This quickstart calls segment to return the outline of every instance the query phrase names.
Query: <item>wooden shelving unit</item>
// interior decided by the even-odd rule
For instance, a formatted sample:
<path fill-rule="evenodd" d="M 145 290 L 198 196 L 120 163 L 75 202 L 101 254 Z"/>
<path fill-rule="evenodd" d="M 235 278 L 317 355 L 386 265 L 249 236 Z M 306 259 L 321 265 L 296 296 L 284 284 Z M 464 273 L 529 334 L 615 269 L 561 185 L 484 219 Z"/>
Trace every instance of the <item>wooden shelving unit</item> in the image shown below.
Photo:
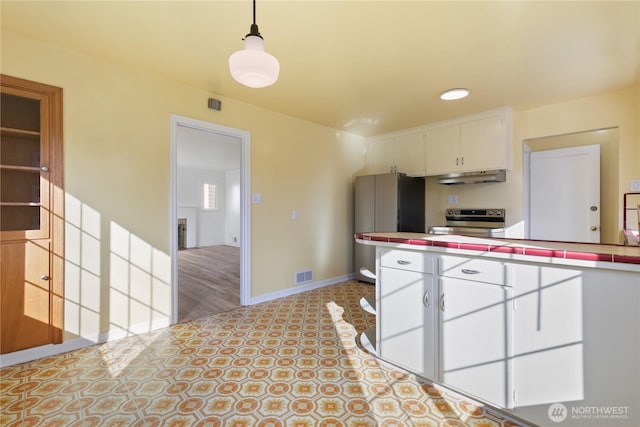
<path fill-rule="evenodd" d="M 2 75 L 0 81 L 2 113 L 0 119 L 0 266 L 3 274 L 0 292 L 2 296 L 0 310 L 0 354 L 62 342 L 64 287 L 64 202 L 62 164 L 62 89 L 44 84 Z"/>

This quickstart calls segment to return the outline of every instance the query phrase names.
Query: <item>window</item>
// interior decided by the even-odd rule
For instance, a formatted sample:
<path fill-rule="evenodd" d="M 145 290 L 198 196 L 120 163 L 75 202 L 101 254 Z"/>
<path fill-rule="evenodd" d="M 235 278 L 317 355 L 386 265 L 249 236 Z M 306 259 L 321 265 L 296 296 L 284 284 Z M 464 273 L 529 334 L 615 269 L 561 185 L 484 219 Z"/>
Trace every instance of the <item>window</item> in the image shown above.
<path fill-rule="evenodd" d="M 204 201 L 203 203 L 204 209 L 213 210 L 218 209 L 217 202 L 217 188 L 216 184 L 204 183 Z"/>

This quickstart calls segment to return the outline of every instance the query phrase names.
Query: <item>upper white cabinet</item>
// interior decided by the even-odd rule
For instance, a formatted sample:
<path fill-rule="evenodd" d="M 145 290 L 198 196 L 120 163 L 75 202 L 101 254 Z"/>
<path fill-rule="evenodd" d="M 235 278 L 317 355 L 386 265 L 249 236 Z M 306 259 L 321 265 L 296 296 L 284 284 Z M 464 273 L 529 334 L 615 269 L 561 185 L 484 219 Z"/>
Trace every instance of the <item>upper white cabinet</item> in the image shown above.
<path fill-rule="evenodd" d="M 394 137 L 385 137 L 369 140 L 366 144 L 367 168 L 367 173 L 372 174 L 377 174 L 394 172 L 394 161 L 393 157 L 394 145 Z"/>
<path fill-rule="evenodd" d="M 404 132 L 373 139 L 367 142 L 367 170 L 369 174 L 374 174 L 394 172 L 404 173 L 409 176 L 425 176 L 424 131 L 420 130 L 413 132 Z"/>
<path fill-rule="evenodd" d="M 425 176 L 424 135 L 424 131 L 420 131 L 399 135 L 397 137 L 394 144 L 394 160 L 397 166 L 397 172 L 405 173 L 409 176 Z"/>
<path fill-rule="evenodd" d="M 436 175 L 448 173 L 452 170 L 452 166 L 459 162 L 460 140 L 460 125 L 446 125 L 426 130 L 425 147 L 426 154 L 425 159 L 425 167 L 426 175 Z"/>
<path fill-rule="evenodd" d="M 489 112 L 484 114 L 444 123 L 426 129 L 426 175 L 435 175 L 497 169 L 511 169 L 511 132 L 512 122 L 510 109 L 503 109 Z"/>
<path fill-rule="evenodd" d="M 511 138 L 507 139 L 507 135 L 512 133 L 505 131 L 505 118 L 499 114 L 463 123 L 460 126 L 460 171 L 471 171 L 501 169 L 511 169 Z"/>
<path fill-rule="evenodd" d="M 408 130 L 387 134 L 369 139 L 367 143 L 367 172 L 373 174 L 395 172 L 405 173 L 409 176 L 424 176 L 498 169 L 511 169 L 511 157 L 512 113 L 509 108 L 503 108 Z"/>

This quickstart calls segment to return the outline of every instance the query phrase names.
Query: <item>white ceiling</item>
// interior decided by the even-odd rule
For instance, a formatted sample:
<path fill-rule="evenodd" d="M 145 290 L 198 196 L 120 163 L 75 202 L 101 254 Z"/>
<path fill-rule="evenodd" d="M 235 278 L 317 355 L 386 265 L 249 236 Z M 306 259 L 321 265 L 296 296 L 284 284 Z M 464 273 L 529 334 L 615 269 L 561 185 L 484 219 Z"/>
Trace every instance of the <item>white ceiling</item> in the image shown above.
<path fill-rule="evenodd" d="M 162 75 L 225 97 L 233 98 L 331 127 L 366 135 L 378 134 L 508 105 L 518 110 L 616 90 L 638 84 L 640 73 L 640 1 L 577 2 L 573 1 L 445 1 L 289 1 L 257 0 L 257 21 L 268 51 L 278 58 L 281 64 L 280 80 L 272 87 L 251 90 L 236 83 L 228 73 L 228 55 L 242 48 L 241 38 L 248 33 L 252 18 L 251 1 L 141 1 L 97 2 L 79 1 L 17 2 L 1 1 L 1 26 L 7 29 Z M 437 98 L 444 89 L 463 86 L 471 89 L 471 95 L 463 100 L 445 103 Z"/>

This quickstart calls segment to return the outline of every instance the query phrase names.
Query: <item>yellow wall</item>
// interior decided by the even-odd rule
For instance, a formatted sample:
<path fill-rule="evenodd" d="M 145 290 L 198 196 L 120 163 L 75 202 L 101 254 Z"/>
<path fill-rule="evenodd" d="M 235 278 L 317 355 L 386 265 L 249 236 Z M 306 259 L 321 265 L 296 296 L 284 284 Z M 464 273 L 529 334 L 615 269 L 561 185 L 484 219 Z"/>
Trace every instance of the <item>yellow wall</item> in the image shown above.
<path fill-rule="evenodd" d="M 222 97 L 222 112 L 207 109 L 208 92 L 3 30 L 1 42 L 1 73 L 61 87 L 64 98 L 64 123 L 65 189 L 67 193 L 66 260 L 66 335 L 90 337 L 106 332 L 141 331 L 133 326 L 151 322 L 156 326 L 167 324 L 170 317 L 169 201 L 170 113 L 251 131 L 251 192 L 261 192 L 263 203 L 251 205 L 252 284 L 250 293 L 255 297 L 293 287 L 294 271 L 313 269 L 315 281 L 329 280 L 352 273 L 352 189 L 353 177 L 364 168 L 365 156 L 362 138 Z M 293 208 L 300 212 L 297 221 L 290 218 Z"/>
<path fill-rule="evenodd" d="M 434 178 L 427 178 L 428 196 L 427 204 L 432 206 L 427 210 L 427 222 L 431 224 L 442 223 L 447 202 L 447 196 L 454 194 L 458 196 L 458 207 L 503 207 L 507 209 L 507 221 L 514 234 L 524 230 L 523 219 L 523 145 L 526 140 L 598 129 L 618 127 L 617 187 L 615 191 L 615 223 L 612 227 L 618 230 L 622 229 L 622 194 L 629 191 L 630 180 L 640 178 L 640 129 L 638 125 L 640 88 L 638 86 L 609 93 L 521 111 L 514 111 L 513 136 L 513 169 L 507 173 L 506 183 L 483 184 L 460 186 L 445 186 L 437 184 Z M 621 244 L 619 233 L 613 233 Z"/>

